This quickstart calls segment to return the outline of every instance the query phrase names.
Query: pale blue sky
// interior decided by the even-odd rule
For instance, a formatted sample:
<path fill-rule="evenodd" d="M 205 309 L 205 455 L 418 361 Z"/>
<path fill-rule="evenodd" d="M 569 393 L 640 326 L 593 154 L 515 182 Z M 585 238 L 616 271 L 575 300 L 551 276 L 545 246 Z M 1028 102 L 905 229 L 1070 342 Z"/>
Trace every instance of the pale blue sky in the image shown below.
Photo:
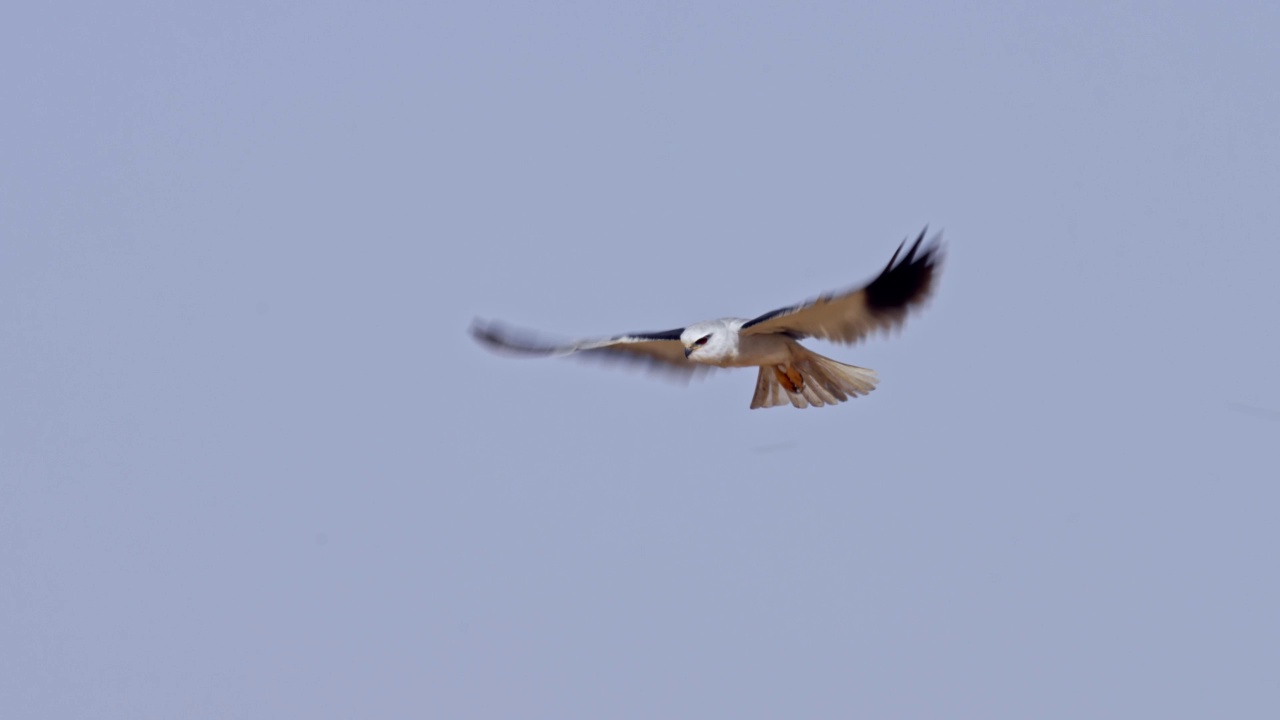
<path fill-rule="evenodd" d="M 543 2 L 539 3 L 51 3 L 8 8 L 0 19 L 0 72 L 6 89 L 0 194 L 0 710 L 5 717 L 878 718 L 1280 717 L 1280 282 L 1280 7 L 1273 3 L 908 4 Z M 754 374 L 730 372 L 688 386 L 568 361 L 518 361 L 488 354 L 465 335 L 472 316 L 492 317 L 566 336 L 665 328 L 720 315 L 750 315 L 868 278 L 923 225 L 945 230 L 949 255 L 934 302 L 897 337 L 820 351 L 881 372 L 876 393 L 833 409 L 748 411 Z"/>

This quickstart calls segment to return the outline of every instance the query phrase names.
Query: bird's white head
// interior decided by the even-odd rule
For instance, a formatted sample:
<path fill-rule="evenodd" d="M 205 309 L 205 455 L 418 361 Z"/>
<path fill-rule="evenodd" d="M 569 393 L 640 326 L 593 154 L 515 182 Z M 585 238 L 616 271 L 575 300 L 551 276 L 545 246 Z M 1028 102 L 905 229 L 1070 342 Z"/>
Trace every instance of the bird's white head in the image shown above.
<path fill-rule="evenodd" d="M 737 344 L 737 333 L 732 331 L 725 321 L 716 320 L 699 323 L 687 327 L 680 335 L 686 357 L 693 362 L 709 364 L 719 364 L 736 354 Z"/>

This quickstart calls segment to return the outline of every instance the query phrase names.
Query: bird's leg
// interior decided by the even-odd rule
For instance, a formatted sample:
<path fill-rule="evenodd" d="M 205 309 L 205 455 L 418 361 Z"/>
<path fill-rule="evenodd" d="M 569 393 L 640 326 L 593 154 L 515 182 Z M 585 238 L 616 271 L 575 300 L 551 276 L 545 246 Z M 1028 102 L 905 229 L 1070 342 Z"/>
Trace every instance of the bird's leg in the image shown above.
<path fill-rule="evenodd" d="M 805 383 L 804 377 L 794 365 L 787 365 L 786 372 L 788 376 L 795 388 L 794 392 L 800 392 L 804 389 Z"/>
<path fill-rule="evenodd" d="M 781 385 L 791 393 L 800 393 L 804 386 L 804 380 L 800 372 L 792 366 L 775 365 L 773 369 L 777 380 Z"/>

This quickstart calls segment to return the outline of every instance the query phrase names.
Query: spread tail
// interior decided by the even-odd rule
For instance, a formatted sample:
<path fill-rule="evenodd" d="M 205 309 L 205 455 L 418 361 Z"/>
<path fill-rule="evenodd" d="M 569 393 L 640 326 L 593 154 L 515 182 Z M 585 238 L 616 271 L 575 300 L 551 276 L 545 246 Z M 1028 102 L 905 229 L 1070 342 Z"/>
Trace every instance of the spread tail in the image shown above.
<path fill-rule="evenodd" d="M 867 394 L 874 389 L 878 379 L 874 370 L 844 364 L 801 348 L 803 352 L 788 364 L 760 366 L 755 394 L 751 405 L 751 409 L 789 404 L 797 408 L 816 407 L 844 402 L 850 398 Z"/>

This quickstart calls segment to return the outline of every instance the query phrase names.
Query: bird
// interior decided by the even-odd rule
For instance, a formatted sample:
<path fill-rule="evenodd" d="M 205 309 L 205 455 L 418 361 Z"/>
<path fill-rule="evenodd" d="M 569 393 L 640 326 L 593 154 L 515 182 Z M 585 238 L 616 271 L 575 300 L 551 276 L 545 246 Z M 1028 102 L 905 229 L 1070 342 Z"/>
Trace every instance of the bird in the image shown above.
<path fill-rule="evenodd" d="M 876 332 L 886 333 L 901 327 L 909 313 L 930 298 L 944 256 L 940 232 L 925 244 L 926 226 L 912 244 L 909 237 L 901 243 L 883 270 L 865 285 L 821 294 L 804 302 L 776 309 L 751 319 L 733 317 L 710 320 L 664 331 L 627 333 L 605 338 L 562 343 L 548 342 L 531 333 L 494 321 L 474 320 L 469 331 L 478 342 L 497 352 L 526 356 L 562 356 L 633 361 L 686 378 L 712 368 L 758 367 L 758 377 L 750 409 L 789 405 L 799 408 L 831 406 L 870 393 L 878 383 L 877 373 L 872 369 L 845 364 L 813 352 L 798 341 L 813 338 L 851 345 Z"/>

